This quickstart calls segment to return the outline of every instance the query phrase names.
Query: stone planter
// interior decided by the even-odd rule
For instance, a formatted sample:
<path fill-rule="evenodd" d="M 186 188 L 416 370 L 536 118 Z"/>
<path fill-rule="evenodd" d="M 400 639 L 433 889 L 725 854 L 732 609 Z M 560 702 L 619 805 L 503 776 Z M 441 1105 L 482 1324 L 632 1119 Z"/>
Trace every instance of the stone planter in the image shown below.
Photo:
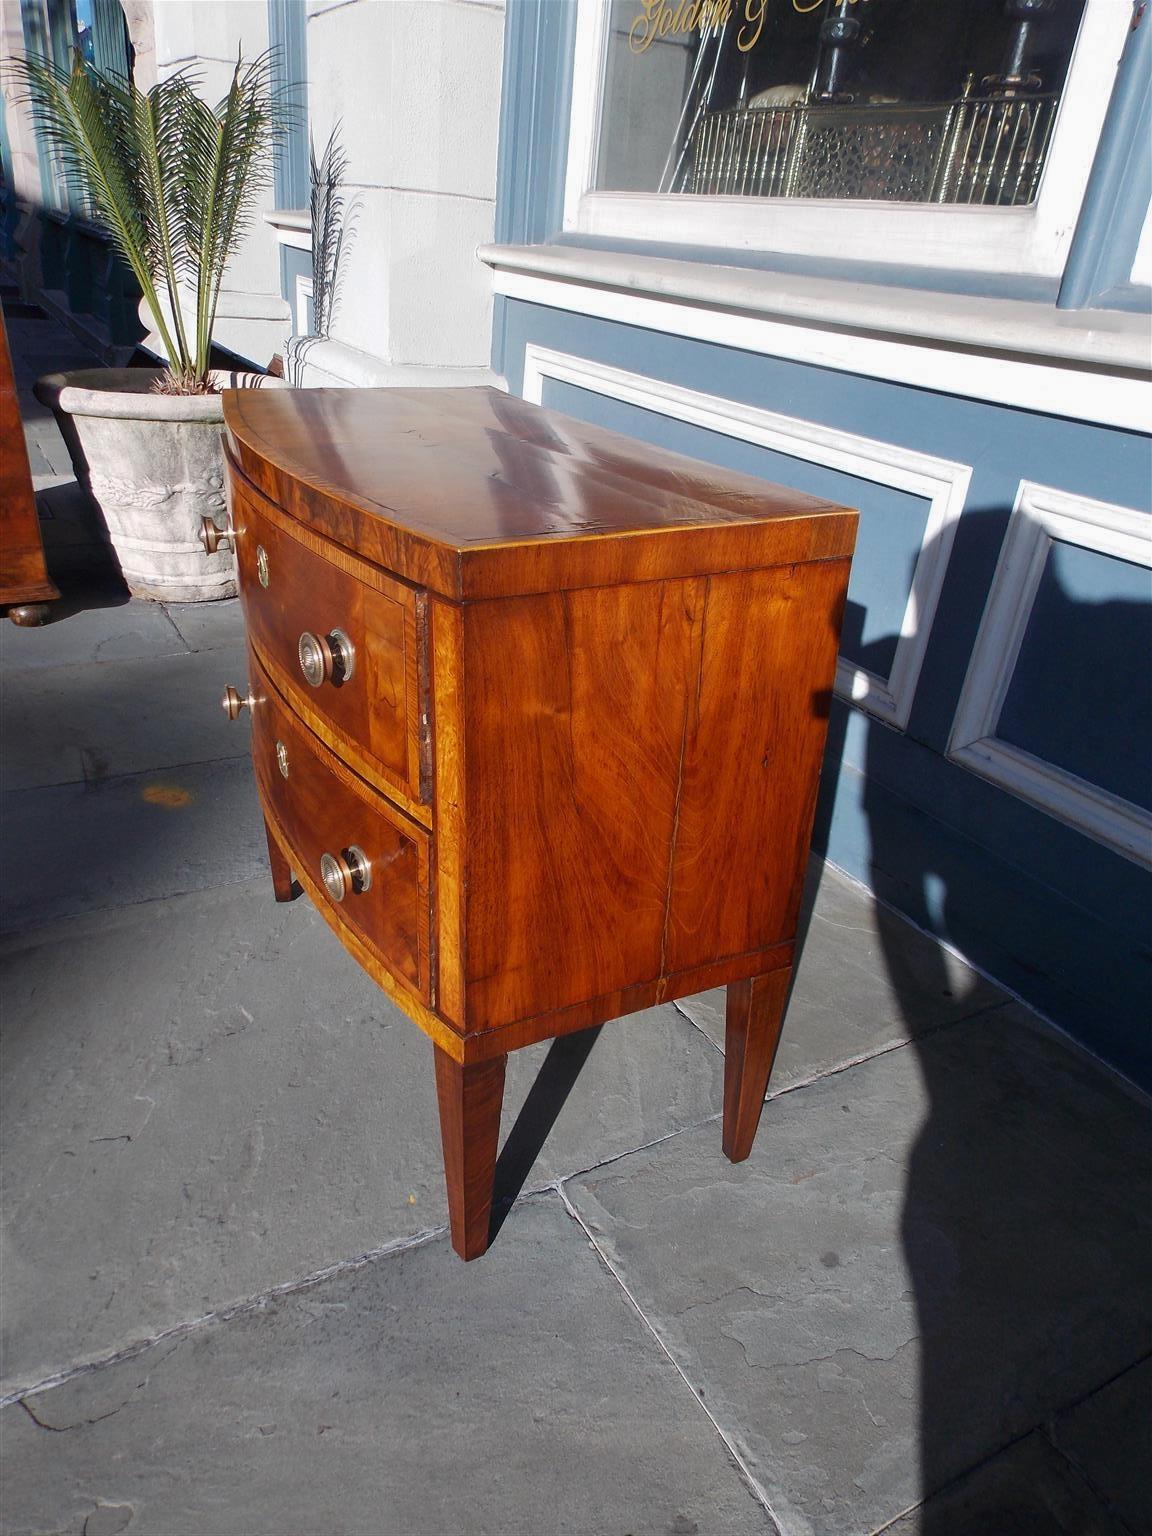
<path fill-rule="evenodd" d="M 221 396 L 168 396 L 152 391 L 159 369 L 93 369 L 44 376 L 35 385 L 36 398 L 53 410 L 67 445 L 77 478 L 95 504 L 127 585 L 134 596 L 158 601 L 189 602 L 232 597 L 237 592 L 233 555 L 226 547 L 207 555 L 200 539 L 201 518 L 208 515 L 223 527 L 225 516 Z M 283 381 L 258 374 L 219 371 L 213 376 L 218 388 L 284 387 Z"/>

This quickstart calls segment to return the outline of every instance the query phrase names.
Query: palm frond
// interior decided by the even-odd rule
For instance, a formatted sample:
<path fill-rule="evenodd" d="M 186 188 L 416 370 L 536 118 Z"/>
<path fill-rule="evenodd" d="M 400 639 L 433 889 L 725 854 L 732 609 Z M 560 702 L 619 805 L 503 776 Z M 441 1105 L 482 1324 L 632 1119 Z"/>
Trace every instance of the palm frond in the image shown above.
<path fill-rule="evenodd" d="M 170 361 L 185 371 L 192 362 L 180 300 L 180 279 L 187 276 L 186 252 L 180 235 L 181 209 L 179 177 L 184 129 L 184 92 L 191 89 L 187 76 L 180 76 L 145 93 L 135 92 L 132 97 L 133 121 L 138 143 L 140 174 L 152 206 L 157 236 L 154 269 L 162 276 L 173 321 L 178 356 Z"/>
<path fill-rule="evenodd" d="M 142 165 L 134 112 L 133 89 L 118 77 L 98 72 L 76 55 L 70 73 L 44 58 L 28 57 L 14 62 L 25 89 L 39 137 L 62 164 L 85 187 L 97 217 L 132 270 L 167 347 L 172 344 L 153 278 L 162 259 L 162 238 L 157 222 L 155 204 Z"/>
<path fill-rule="evenodd" d="M 327 335 L 331 323 L 340 272 L 343 243 L 345 199 L 340 189 L 345 182 L 348 160 L 340 139 L 341 124 L 339 120 L 333 126 L 321 157 L 317 163 L 314 145 L 310 143 L 310 204 L 313 247 L 313 322 L 316 335 Z"/>
<path fill-rule="evenodd" d="M 182 71 L 143 93 L 130 81 L 98 69 L 76 53 L 71 71 L 62 70 L 46 59 L 31 56 L 17 62 L 41 139 L 86 189 L 97 216 L 132 269 L 166 349 L 174 388 L 202 389 L 208 376 L 212 332 L 225 270 L 245 234 L 272 169 L 272 151 L 285 122 L 284 110 L 273 86 L 273 55 L 268 52 L 247 66 L 238 58 L 228 93 L 215 109 L 199 98 L 197 77 Z M 188 335 L 179 297 L 183 285 L 195 291 L 195 335 Z"/>
<path fill-rule="evenodd" d="M 238 248 L 272 174 L 272 151 L 285 122 L 273 85 L 271 52 L 246 65 L 238 59 L 227 94 L 214 109 L 191 95 L 186 103 L 187 124 L 184 139 L 183 177 L 185 237 L 193 268 L 197 295 L 196 355 L 205 364 L 225 269 Z"/>

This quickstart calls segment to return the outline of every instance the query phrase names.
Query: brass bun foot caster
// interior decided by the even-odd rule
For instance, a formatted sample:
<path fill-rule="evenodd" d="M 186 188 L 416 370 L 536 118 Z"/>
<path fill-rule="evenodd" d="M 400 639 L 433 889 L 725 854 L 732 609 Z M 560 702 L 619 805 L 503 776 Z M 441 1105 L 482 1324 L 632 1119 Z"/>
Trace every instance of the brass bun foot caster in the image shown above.
<path fill-rule="evenodd" d="M 8 616 L 15 625 L 22 627 L 36 627 L 46 623 L 50 615 L 50 605 L 46 603 L 20 605 L 9 609 Z"/>

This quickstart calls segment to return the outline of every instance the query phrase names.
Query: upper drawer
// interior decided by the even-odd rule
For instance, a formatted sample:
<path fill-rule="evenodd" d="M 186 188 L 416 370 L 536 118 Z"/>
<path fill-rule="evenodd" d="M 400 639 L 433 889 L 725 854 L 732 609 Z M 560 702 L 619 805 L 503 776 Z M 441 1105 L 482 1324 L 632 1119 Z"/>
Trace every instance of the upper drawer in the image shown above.
<path fill-rule="evenodd" d="M 250 635 L 274 680 L 312 728 L 367 779 L 414 802 L 428 801 L 429 777 L 424 768 L 421 701 L 427 688 L 424 654 L 425 596 L 321 538 L 271 504 L 230 462 L 229 479 L 240 588 Z"/>

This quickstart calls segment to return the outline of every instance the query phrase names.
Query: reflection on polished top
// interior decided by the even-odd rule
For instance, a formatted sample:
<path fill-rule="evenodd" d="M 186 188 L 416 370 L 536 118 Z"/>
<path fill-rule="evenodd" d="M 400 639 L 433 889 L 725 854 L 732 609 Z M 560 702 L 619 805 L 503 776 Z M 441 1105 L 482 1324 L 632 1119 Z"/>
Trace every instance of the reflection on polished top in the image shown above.
<path fill-rule="evenodd" d="M 326 536 L 413 581 L 458 600 L 842 557 L 852 553 L 856 515 L 821 500 L 614 434 L 489 388 L 231 391 L 224 398 L 229 451 L 239 470 L 268 496 Z"/>

